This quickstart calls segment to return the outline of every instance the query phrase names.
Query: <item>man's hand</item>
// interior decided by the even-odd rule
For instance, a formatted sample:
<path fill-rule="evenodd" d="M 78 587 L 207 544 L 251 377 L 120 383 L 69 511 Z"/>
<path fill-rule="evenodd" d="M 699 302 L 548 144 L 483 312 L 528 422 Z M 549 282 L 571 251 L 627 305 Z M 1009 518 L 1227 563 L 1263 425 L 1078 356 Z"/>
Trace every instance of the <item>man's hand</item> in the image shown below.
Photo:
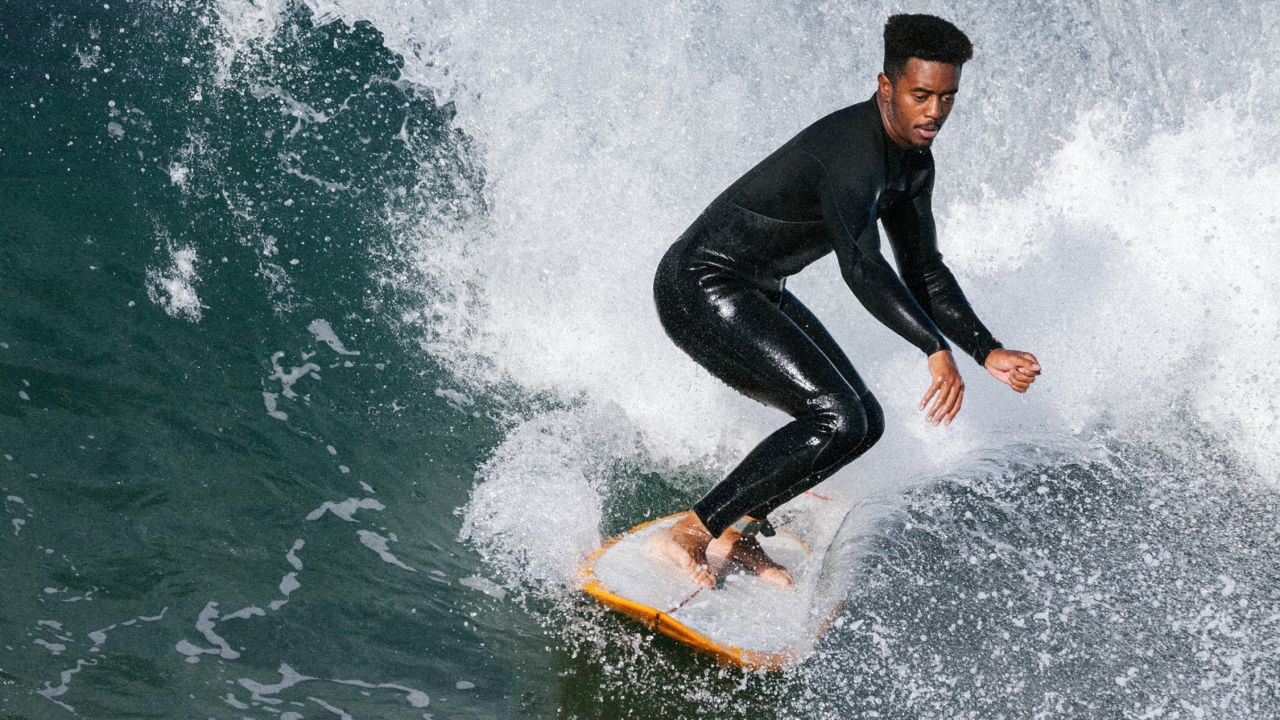
<path fill-rule="evenodd" d="M 1041 371 L 1041 367 L 1035 357 L 1029 353 L 998 348 L 990 352 L 983 365 L 993 377 L 1008 385 L 1018 393 L 1024 393 L 1034 381 Z M 932 355 L 930 359 L 932 365 Z"/>
<path fill-rule="evenodd" d="M 919 409 L 923 410 L 932 398 L 936 398 L 926 414 L 926 421 L 936 427 L 940 422 L 948 426 L 960 409 L 964 393 L 964 384 L 950 351 L 942 350 L 928 356 L 928 365 L 932 380 L 931 385 L 920 402 Z"/>

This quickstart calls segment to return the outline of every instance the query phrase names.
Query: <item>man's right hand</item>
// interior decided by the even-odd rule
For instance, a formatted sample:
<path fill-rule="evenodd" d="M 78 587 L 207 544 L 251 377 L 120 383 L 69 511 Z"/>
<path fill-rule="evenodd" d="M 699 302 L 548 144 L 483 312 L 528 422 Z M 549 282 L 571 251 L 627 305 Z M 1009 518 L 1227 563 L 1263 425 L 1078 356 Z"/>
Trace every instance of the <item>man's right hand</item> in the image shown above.
<path fill-rule="evenodd" d="M 960 409 L 964 393 L 964 384 L 950 350 L 941 350 L 928 356 L 928 364 L 932 382 L 920 403 L 919 409 L 923 410 L 932 398 L 936 397 L 926 416 L 926 421 L 936 426 L 940 423 L 948 426 Z"/>
<path fill-rule="evenodd" d="M 985 361 L 984 366 L 990 374 L 1009 386 L 1018 393 L 1025 393 L 1034 380 L 1041 373 L 1041 368 L 1036 358 L 1029 353 L 998 348 L 991 351 Z"/>

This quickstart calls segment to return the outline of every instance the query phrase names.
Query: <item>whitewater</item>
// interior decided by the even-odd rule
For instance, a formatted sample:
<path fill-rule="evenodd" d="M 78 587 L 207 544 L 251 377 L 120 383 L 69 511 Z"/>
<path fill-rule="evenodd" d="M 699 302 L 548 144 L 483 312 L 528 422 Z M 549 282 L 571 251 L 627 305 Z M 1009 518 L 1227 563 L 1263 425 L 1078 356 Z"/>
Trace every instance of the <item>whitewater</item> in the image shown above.
<path fill-rule="evenodd" d="M 1280 5 L 1222 2 L 1182 7 L 1108 2 L 996 3 L 511 3 L 420 0 L 174 0 L 125 8 L 179 40 L 153 52 L 135 44 L 132 64 L 182 86 L 171 105 L 148 104 L 138 83 L 66 96 L 67 117 L 94 98 L 93 137 L 123 150 L 109 161 L 155 184 L 117 263 L 133 278 L 115 307 L 151 313 L 113 353 L 134 359 L 113 381 L 145 391 L 148 405 L 104 400 L 69 423 L 34 415 L 42 354 L 5 359 L 6 508 L 13 518 L 7 575 L 21 580 L 6 614 L 5 702 L 31 716 L 129 716 L 145 707 L 137 686 L 88 680 L 115 667 L 89 631 L 153 633 L 121 653 L 172 716 L 513 717 L 1257 718 L 1280 712 L 1280 451 L 1275 418 L 1280 395 L 1280 265 L 1273 247 L 1280 224 L 1280 160 L 1268 127 L 1280 104 L 1273 82 Z M 730 670 L 595 606 L 572 590 L 575 568 L 607 536 L 689 505 L 786 417 L 724 387 L 668 341 L 652 307 L 652 275 L 664 251 L 717 193 L 813 120 L 872 95 L 885 17 L 898 11 L 946 16 L 975 41 L 954 112 L 934 146 L 940 248 L 979 315 L 1006 346 L 1035 353 L 1045 372 L 1025 397 L 1014 394 L 964 357 L 965 406 L 951 427 L 929 427 L 915 408 L 929 380 L 921 354 L 865 313 L 828 257 L 787 282 L 840 342 L 885 409 L 887 431 L 876 448 L 818 488 L 832 503 L 835 622 L 812 656 L 780 675 Z M 46 491 L 38 476 L 95 431 L 86 418 L 123 418 L 132 438 L 165 428 L 129 466 L 164 478 L 128 497 Z M 87 503 L 116 518 L 97 530 L 182 579 L 151 584 L 143 562 L 112 580 L 144 585 L 127 608 L 80 590 L 44 557 L 47 546 L 81 566 L 115 557 L 83 537 L 72 553 L 58 535 L 100 516 Z M 60 41 L 48 57 L 108 84 L 116 10 L 32 25 Z M 0 325 L 9 355 L 55 343 L 14 319 Z M 235 464 L 206 479 L 185 457 Z M 45 321 L 65 334 L 87 325 L 75 317 Z M 245 553 L 202 564 L 206 546 Z"/>

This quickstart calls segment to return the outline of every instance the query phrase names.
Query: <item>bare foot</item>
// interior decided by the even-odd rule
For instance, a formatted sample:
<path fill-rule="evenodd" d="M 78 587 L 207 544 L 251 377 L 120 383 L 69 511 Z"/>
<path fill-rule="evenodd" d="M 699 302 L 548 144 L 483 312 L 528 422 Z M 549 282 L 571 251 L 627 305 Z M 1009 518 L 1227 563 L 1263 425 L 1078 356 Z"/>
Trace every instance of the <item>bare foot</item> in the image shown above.
<path fill-rule="evenodd" d="M 707 564 L 706 550 L 713 538 L 694 512 L 677 521 L 669 530 L 652 533 L 648 541 L 650 551 L 677 564 L 686 571 L 691 581 L 704 588 L 710 588 L 716 586 L 716 581 Z"/>
<path fill-rule="evenodd" d="M 705 552 L 709 555 L 725 557 L 729 561 L 735 561 L 762 578 L 784 589 L 794 589 L 794 583 L 791 574 L 786 568 L 770 559 L 755 537 L 745 535 L 730 527 L 721 537 L 710 543 Z"/>

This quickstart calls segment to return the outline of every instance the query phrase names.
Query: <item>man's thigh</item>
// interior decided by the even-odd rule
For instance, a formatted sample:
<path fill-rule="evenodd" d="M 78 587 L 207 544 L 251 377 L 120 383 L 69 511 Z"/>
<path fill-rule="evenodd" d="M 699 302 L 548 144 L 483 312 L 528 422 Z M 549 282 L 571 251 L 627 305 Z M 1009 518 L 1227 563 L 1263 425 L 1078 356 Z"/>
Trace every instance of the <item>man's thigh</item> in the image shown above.
<path fill-rule="evenodd" d="M 740 291 L 723 293 L 686 308 L 688 325 L 676 340 L 681 347 L 715 376 L 746 395 L 794 416 L 810 413 L 810 401 L 821 396 L 837 393 L 853 393 L 860 396 L 867 390 L 842 353 L 838 355 L 857 385 L 853 385 L 811 335 L 761 292 L 752 287 Z"/>

